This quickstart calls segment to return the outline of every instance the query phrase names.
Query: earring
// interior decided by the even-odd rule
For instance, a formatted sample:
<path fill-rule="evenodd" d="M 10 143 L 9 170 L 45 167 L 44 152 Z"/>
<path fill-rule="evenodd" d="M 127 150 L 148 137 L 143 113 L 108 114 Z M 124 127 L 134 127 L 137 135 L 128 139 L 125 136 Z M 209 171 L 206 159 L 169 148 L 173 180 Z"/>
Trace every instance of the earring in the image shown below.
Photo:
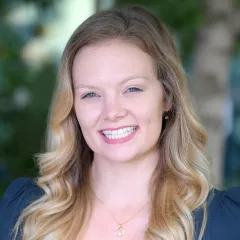
<path fill-rule="evenodd" d="M 169 118 L 167 114 L 168 110 L 166 113 L 165 111 L 164 118 L 166 120 Z"/>

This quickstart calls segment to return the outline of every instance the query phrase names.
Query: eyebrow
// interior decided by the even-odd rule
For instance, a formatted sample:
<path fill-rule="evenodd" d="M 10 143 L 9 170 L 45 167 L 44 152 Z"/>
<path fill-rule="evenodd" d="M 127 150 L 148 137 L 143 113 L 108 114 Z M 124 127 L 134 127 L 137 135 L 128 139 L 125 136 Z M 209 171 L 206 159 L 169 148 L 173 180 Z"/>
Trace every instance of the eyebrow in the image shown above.
<path fill-rule="evenodd" d="M 129 77 L 123 80 L 118 84 L 121 85 L 122 85 L 127 82 L 130 81 L 138 79 L 148 80 L 148 78 L 144 76 L 133 76 Z M 82 88 L 97 89 L 99 88 L 96 86 L 85 84 L 78 84 L 77 86 L 76 84 L 76 89 Z"/>

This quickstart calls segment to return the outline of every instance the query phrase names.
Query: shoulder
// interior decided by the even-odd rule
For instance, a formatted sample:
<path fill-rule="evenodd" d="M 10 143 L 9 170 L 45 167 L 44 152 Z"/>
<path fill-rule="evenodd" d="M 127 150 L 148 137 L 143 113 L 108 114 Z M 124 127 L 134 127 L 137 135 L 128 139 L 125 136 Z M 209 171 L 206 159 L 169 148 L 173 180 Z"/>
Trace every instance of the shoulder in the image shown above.
<path fill-rule="evenodd" d="M 38 199 L 44 193 L 35 183 L 32 179 L 28 178 L 18 178 L 11 183 L 5 192 L 3 196 L 0 201 L 0 224 L 1 228 L 0 235 L 0 239 L 6 240 L 10 239 L 9 235 L 12 228 L 13 228 L 18 217 L 23 210 L 25 208 L 32 202 Z"/>
<path fill-rule="evenodd" d="M 223 191 L 215 190 L 211 193 L 209 199 L 208 218 L 208 222 L 206 231 L 207 231 L 206 235 L 208 235 L 210 239 L 214 239 L 223 240 L 228 239 L 235 240 L 240 239 L 240 187 L 234 187 Z"/>

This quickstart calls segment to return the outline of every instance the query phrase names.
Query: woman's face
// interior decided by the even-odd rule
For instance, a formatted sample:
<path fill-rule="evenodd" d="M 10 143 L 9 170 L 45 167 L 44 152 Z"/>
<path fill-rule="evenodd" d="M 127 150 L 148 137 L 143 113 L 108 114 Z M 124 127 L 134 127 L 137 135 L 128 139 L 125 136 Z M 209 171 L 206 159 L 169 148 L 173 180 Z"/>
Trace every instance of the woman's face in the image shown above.
<path fill-rule="evenodd" d="M 134 44 L 121 40 L 111 40 L 82 48 L 77 54 L 74 60 L 72 73 L 75 91 L 75 112 L 84 137 L 87 143 L 94 153 L 94 158 L 102 158 L 114 161 L 130 161 L 149 154 L 156 153 L 156 144 L 160 136 L 162 125 L 162 115 L 167 109 L 163 102 L 163 93 L 161 85 L 156 76 L 153 61 L 151 57 Z"/>

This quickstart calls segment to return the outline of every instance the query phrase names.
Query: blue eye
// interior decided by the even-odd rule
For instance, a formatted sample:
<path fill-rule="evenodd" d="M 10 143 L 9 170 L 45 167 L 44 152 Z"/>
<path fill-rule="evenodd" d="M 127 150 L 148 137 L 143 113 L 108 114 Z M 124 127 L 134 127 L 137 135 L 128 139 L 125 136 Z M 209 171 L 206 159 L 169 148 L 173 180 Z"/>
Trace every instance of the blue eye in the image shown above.
<path fill-rule="evenodd" d="M 127 89 L 126 92 L 142 92 L 143 90 L 139 88 L 135 87 L 131 87 Z"/>
<path fill-rule="evenodd" d="M 97 93 L 91 92 L 86 94 L 80 99 L 90 98 L 99 97 L 99 95 L 95 94 Z"/>

